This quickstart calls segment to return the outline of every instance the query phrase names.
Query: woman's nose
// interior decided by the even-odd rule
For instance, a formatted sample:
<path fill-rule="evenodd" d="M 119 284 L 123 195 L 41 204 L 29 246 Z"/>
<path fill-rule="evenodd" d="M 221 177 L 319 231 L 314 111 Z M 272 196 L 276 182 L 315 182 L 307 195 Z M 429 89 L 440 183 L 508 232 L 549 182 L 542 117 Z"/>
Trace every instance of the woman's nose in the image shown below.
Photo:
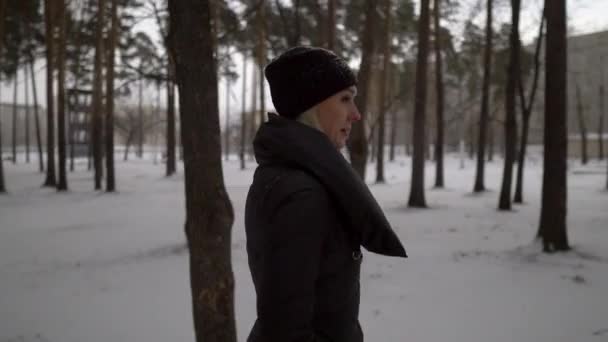
<path fill-rule="evenodd" d="M 355 107 L 353 111 L 351 113 L 350 117 L 351 121 L 356 122 L 356 121 L 360 121 L 362 117 L 358 109 Z"/>

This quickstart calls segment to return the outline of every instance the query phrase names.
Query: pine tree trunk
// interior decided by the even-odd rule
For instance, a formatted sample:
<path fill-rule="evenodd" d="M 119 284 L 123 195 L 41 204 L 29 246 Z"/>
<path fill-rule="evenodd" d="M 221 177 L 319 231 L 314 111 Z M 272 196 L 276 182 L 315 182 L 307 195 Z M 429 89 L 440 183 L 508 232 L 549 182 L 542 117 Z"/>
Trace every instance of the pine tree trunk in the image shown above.
<path fill-rule="evenodd" d="M 117 42 L 118 28 L 119 27 L 118 16 L 117 0 L 111 0 L 111 17 L 110 30 L 108 40 L 109 44 L 107 53 L 106 78 L 106 120 L 105 124 L 106 172 L 107 176 L 106 183 L 106 192 L 114 192 L 116 189 L 114 158 L 114 98 L 115 52 Z"/>
<path fill-rule="evenodd" d="M 141 159 L 143 156 L 144 134 L 145 135 L 144 129 L 143 108 L 143 78 L 140 77 L 139 81 L 138 96 L 138 143 L 137 156 Z"/>
<path fill-rule="evenodd" d="M 566 221 L 567 209 L 567 107 L 567 51 L 566 28 L 566 0 L 554 0 L 545 2 L 546 8 L 547 32 L 545 55 L 545 111 L 544 152 L 542 198 L 540 221 L 538 234 L 542 241 L 544 252 L 565 251 L 570 249 L 568 242 Z"/>
<path fill-rule="evenodd" d="M 257 93 L 259 89 L 258 84 L 258 78 L 264 76 L 259 74 L 259 68 L 257 68 L 254 61 L 254 67 L 252 81 L 252 107 L 251 116 L 250 120 L 251 124 L 249 128 L 249 141 L 248 146 L 250 159 L 253 159 L 253 145 L 252 143 L 255 136 L 258 125 L 256 125 L 256 121 L 259 116 L 257 115 L 258 111 L 257 105 L 258 99 Z M 257 56 L 254 50 L 252 55 Z M 255 61 L 257 61 L 257 57 L 254 57 Z"/>
<path fill-rule="evenodd" d="M 500 210 L 511 210 L 511 198 L 512 184 L 513 164 L 515 161 L 516 153 L 515 149 L 517 141 L 516 133 L 516 93 L 517 81 L 519 77 L 520 64 L 519 60 L 520 56 L 519 20 L 520 10 L 520 0 L 511 0 L 512 17 L 512 21 L 510 37 L 508 76 L 506 91 L 505 108 L 506 117 L 505 122 L 505 144 L 504 148 L 505 154 L 503 176 L 498 208 Z"/>
<path fill-rule="evenodd" d="M 336 52 L 336 46 L 335 42 L 336 38 L 336 0 L 328 0 L 328 6 L 327 29 L 327 48 L 332 51 Z"/>
<path fill-rule="evenodd" d="M 36 80 L 34 70 L 34 59 L 31 57 L 29 65 L 30 75 L 32 83 L 32 92 L 34 104 L 34 112 L 35 126 L 37 146 L 39 155 L 39 171 L 44 173 L 44 159 L 42 145 L 41 140 L 41 132 L 39 115 L 38 108 L 38 101 Z"/>
<path fill-rule="evenodd" d="M 65 36 L 66 24 L 66 13 L 67 9 L 63 0 L 61 0 L 56 2 L 57 6 L 59 32 L 59 36 L 57 49 L 58 53 L 57 67 L 58 71 L 57 83 L 58 95 L 57 103 L 58 125 L 58 155 L 59 177 L 57 187 L 57 191 L 66 191 L 68 188 L 66 172 L 66 143 L 65 120 L 66 116 L 65 91 L 65 62 L 66 40 Z"/>
<path fill-rule="evenodd" d="M 175 75 L 174 64 L 171 56 L 169 56 L 167 90 L 167 153 L 166 176 L 170 176 L 176 173 L 176 135 L 175 98 Z"/>
<path fill-rule="evenodd" d="M 103 96 L 102 92 L 103 82 L 102 70 L 103 64 L 102 57 L 104 53 L 103 38 L 104 16 L 105 0 L 97 0 L 98 9 L 97 14 L 97 22 L 95 36 L 96 44 L 94 62 L 93 100 L 92 140 L 93 151 L 94 185 L 95 190 L 101 190 L 102 186 L 102 128 Z"/>
<path fill-rule="evenodd" d="M 442 56 L 441 51 L 440 22 L 440 4 L 441 0 L 434 0 L 434 11 L 435 45 L 435 63 L 437 103 L 436 111 L 437 117 L 436 123 L 437 127 L 436 133 L 435 154 L 436 167 L 435 182 L 435 188 L 444 188 L 444 149 L 444 94 Z"/>
<path fill-rule="evenodd" d="M 604 159 L 604 151 L 603 147 L 604 141 L 604 120 L 605 116 L 604 107 L 604 88 L 603 69 L 602 67 L 601 74 L 602 79 L 599 88 L 599 109 L 600 113 L 599 114 L 598 135 L 599 153 L 598 158 L 600 161 Z M 600 58 L 600 65 L 604 66 L 603 65 L 603 58 Z"/>
<path fill-rule="evenodd" d="M 243 53 L 242 92 L 242 97 L 241 95 L 242 103 L 241 121 L 240 134 L 240 149 L 239 153 L 240 165 L 241 170 L 244 170 L 246 168 L 245 153 L 247 137 L 246 136 L 247 130 L 247 126 L 246 109 L 247 111 L 246 102 L 247 76 L 247 56 L 245 50 Z"/>
<path fill-rule="evenodd" d="M 598 133 L 598 143 L 599 147 L 598 158 L 600 161 L 604 159 L 604 152 L 603 148 L 604 140 L 604 132 L 603 128 L 604 124 L 604 99 L 603 101 L 604 93 L 604 89 L 603 85 L 601 85 L 599 90 L 600 96 L 600 113 Z"/>
<path fill-rule="evenodd" d="M 225 120 L 225 130 L 224 134 L 225 142 L 225 160 L 228 161 L 230 153 L 230 81 L 227 76 L 226 81 L 226 87 Z"/>
<path fill-rule="evenodd" d="M 1 117 L 0 120 L 0 194 L 6 192 L 5 184 L 4 179 L 3 158 L 2 145 L 2 132 Z M 4 35 L 4 24 L 5 20 L 0 20 L 0 55 L 3 49 Z M 6 12 L 7 0 L 0 0 L 0 18 L 5 18 Z"/>
<path fill-rule="evenodd" d="M 373 54 L 375 50 L 374 43 L 374 25 L 377 21 L 376 16 L 376 5 L 374 0 L 366 0 L 365 5 L 365 23 L 361 38 L 362 42 L 362 54 L 358 77 L 358 94 L 355 100 L 357 106 L 361 114 L 361 120 L 357 121 L 352 124 L 351 136 L 348 144 L 350 155 L 351 164 L 356 172 L 364 182 L 368 152 L 368 143 L 365 130 L 367 115 L 369 111 L 367 98 L 370 90 L 370 81 L 372 69 Z"/>
<path fill-rule="evenodd" d="M 522 117 L 523 125 L 521 137 L 521 141 L 519 150 L 516 188 L 513 203 L 523 203 L 523 182 L 525 159 L 528 139 L 530 119 L 538 85 L 540 66 L 540 50 L 543 38 L 543 29 L 545 21 L 544 7 L 543 9 L 536 47 L 534 59 L 534 73 L 532 86 L 530 92 L 529 100 L 526 104 L 521 73 L 522 72 L 518 72 L 518 83 L 520 102 L 522 109 Z"/>
<path fill-rule="evenodd" d="M 161 109 L 161 83 L 160 79 L 156 79 L 156 87 L 157 93 L 156 100 L 156 107 L 153 112 L 154 118 L 154 124 L 153 135 L 154 139 L 153 146 L 154 144 L 153 153 L 154 153 L 153 162 L 155 165 L 158 163 L 159 149 L 159 142 L 158 144 L 159 136 L 160 115 Z"/>
<path fill-rule="evenodd" d="M 128 161 L 129 150 L 133 139 L 133 131 L 129 131 L 126 141 L 125 146 L 126 144 L 125 151 L 123 157 L 123 161 Z"/>
<path fill-rule="evenodd" d="M 390 70 L 391 64 L 391 47 L 392 29 L 391 16 L 392 0 L 384 0 L 384 15 L 385 19 L 384 34 L 385 39 L 383 49 L 383 67 L 379 93 L 379 99 L 380 107 L 376 148 L 377 157 L 376 170 L 376 183 L 385 183 L 384 174 L 385 127 L 386 108 L 387 90 L 391 74 Z"/>
<path fill-rule="evenodd" d="M 26 163 L 30 163 L 30 114 L 29 91 L 29 84 L 27 72 L 27 65 L 24 65 L 23 73 L 24 79 L 24 83 L 25 105 L 25 155 Z"/>
<path fill-rule="evenodd" d="M 6 190 L 4 178 L 3 158 L 2 145 L 2 127 L 1 116 L 0 119 L 0 194 L 6 193 Z M 1 31 L 0 29 L 0 41 L 2 37 Z M 1 51 L 1 42 L 0 44 L 0 53 Z M 2 25 L 1 23 L 0 26 Z"/>
<path fill-rule="evenodd" d="M 184 153 L 186 209 L 186 222 L 185 227 L 188 243 L 193 317 L 196 342 L 236 342 L 236 331 L 234 313 L 234 279 L 231 266 L 231 229 L 234 219 L 233 209 L 225 189 L 222 170 L 216 62 L 214 58 L 210 22 L 209 3 L 205 0 L 169 0 L 170 26 L 170 42 L 175 63 L 180 105 L 181 131 Z"/>
<path fill-rule="evenodd" d="M 495 142 L 496 137 L 495 135 L 494 128 L 495 130 L 493 119 L 494 118 L 490 117 L 488 119 L 487 133 L 486 137 L 487 153 L 486 159 L 489 163 L 493 161 Z"/>
<path fill-rule="evenodd" d="M 265 104 L 265 87 L 264 68 L 266 64 L 266 33 L 265 24 L 266 18 L 265 9 L 266 7 L 265 0 L 260 0 L 260 6 L 258 12 L 258 58 L 259 76 L 259 80 L 260 112 L 259 125 L 265 122 L 266 111 Z"/>
<path fill-rule="evenodd" d="M 427 85 L 427 60 L 429 51 L 429 31 L 430 21 L 429 0 L 421 0 L 421 11 L 418 30 L 418 46 L 416 76 L 414 118 L 413 141 L 413 160 L 412 165 L 411 188 L 408 204 L 411 207 L 425 208 L 426 206 L 424 187 L 424 163 L 425 137 L 426 129 L 425 125 L 426 117 Z"/>
<path fill-rule="evenodd" d="M 577 110 L 577 114 L 579 126 L 579 131 L 581 138 L 581 161 L 583 165 L 586 165 L 588 161 L 587 138 L 587 131 L 585 118 L 580 89 L 579 83 L 577 81 L 576 86 L 576 96 L 577 104 L 576 106 Z"/>
<path fill-rule="evenodd" d="M 54 16 L 52 2 L 51 0 L 45 0 L 44 5 L 45 6 L 46 58 L 47 65 L 46 69 L 47 75 L 46 79 L 47 89 L 47 160 L 46 179 L 43 186 L 56 187 L 55 162 L 55 138 L 54 134 L 55 129 L 54 120 L 54 93 L 53 89 L 54 53 L 53 38 L 54 25 L 53 20 Z"/>
<path fill-rule="evenodd" d="M 397 133 L 397 110 L 393 110 L 390 115 L 391 125 L 390 138 L 389 159 L 390 162 L 394 162 L 395 158 L 396 139 Z"/>
<path fill-rule="evenodd" d="M 493 0 L 487 0 L 486 40 L 484 54 L 484 69 L 482 95 L 482 101 L 480 115 L 477 150 L 477 164 L 474 188 L 473 192 L 480 192 L 485 191 L 484 179 L 485 157 L 485 151 L 488 127 L 489 94 L 491 67 L 492 41 L 492 6 Z"/>
<path fill-rule="evenodd" d="M 15 72 L 14 79 L 13 96 L 12 127 L 12 163 L 16 165 L 17 157 L 17 131 L 18 111 L 17 100 L 18 86 L 17 88 L 18 80 L 18 72 Z"/>

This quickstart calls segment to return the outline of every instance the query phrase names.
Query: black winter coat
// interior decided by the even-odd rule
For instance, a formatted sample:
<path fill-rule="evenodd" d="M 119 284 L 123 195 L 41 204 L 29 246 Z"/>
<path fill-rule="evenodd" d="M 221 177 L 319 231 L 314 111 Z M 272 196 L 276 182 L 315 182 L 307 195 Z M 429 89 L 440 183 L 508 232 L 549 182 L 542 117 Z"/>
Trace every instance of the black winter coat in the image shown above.
<path fill-rule="evenodd" d="M 260 128 L 254 141 L 254 151 L 259 164 L 247 198 L 245 219 L 249 265 L 257 295 L 257 319 L 247 342 L 363 342 L 363 335 L 358 320 L 360 293 L 359 283 L 361 259 L 360 246 L 380 254 L 405 257 L 406 253 L 371 194 L 342 156 L 323 133 L 295 121 L 270 114 L 270 120 Z"/>

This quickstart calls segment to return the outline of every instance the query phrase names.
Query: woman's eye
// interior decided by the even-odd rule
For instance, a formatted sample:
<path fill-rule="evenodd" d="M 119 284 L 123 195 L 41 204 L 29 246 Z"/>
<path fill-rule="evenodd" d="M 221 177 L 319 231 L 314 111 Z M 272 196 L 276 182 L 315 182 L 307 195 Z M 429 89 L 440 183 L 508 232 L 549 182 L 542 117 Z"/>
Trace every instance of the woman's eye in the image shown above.
<path fill-rule="evenodd" d="M 344 96 L 342 99 L 343 102 L 349 102 L 351 100 L 350 96 Z"/>

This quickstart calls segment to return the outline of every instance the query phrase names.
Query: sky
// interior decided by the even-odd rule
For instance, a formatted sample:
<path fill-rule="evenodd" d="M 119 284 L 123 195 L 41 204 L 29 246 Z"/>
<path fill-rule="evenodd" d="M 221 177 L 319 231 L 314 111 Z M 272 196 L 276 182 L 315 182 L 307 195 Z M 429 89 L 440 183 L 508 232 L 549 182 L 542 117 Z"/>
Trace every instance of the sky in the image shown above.
<path fill-rule="evenodd" d="M 567 0 L 568 30 L 570 35 L 579 35 L 599 31 L 608 30 L 608 20 L 605 15 L 608 11 L 608 0 Z M 523 0 L 520 30 L 524 44 L 532 42 L 536 38 L 543 0 Z M 496 25 L 510 20 L 509 0 L 494 0 L 496 4 L 494 13 Z M 37 83 L 39 102 L 42 106 L 46 106 L 44 95 L 46 91 L 44 63 L 39 62 L 36 67 L 37 73 Z M 153 18 L 141 22 L 132 28 L 135 31 L 145 31 L 160 43 L 160 38 L 158 34 L 155 20 Z M 240 110 L 241 106 L 240 100 L 241 96 L 241 78 L 233 86 L 233 92 L 230 105 L 231 111 Z M 2 82 L 0 86 L 0 101 L 4 103 L 11 103 L 13 96 L 13 85 Z M 485 0 L 464 0 L 460 15 L 463 19 L 467 17 L 471 7 L 475 2 L 482 1 L 485 5 Z M 222 117 L 224 116 L 225 98 L 225 83 L 220 79 L 219 89 L 220 99 L 219 105 Z M 155 104 L 156 90 L 151 87 L 144 92 L 144 103 Z M 485 16 L 483 8 L 475 18 L 475 22 L 483 26 Z M 235 55 L 235 63 L 237 67 L 237 72 L 241 73 L 242 65 L 242 60 L 239 55 Z M 22 88 L 17 95 L 17 103 L 24 103 L 25 98 Z M 161 93 L 161 106 L 164 106 L 166 96 Z M 267 95 L 268 103 L 267 107 L 271 106 L 270 97 Z M 126 99 L 125 101 L 135 103 L 135 99 Z M 19 86 L 23 87 L 22 80 Z M 247 78 L 251 80 L 251 74 Z M 32 96 L 30 90 L 30 101 Z M 18 77 L 22 79 L 22 74 Z"/>

